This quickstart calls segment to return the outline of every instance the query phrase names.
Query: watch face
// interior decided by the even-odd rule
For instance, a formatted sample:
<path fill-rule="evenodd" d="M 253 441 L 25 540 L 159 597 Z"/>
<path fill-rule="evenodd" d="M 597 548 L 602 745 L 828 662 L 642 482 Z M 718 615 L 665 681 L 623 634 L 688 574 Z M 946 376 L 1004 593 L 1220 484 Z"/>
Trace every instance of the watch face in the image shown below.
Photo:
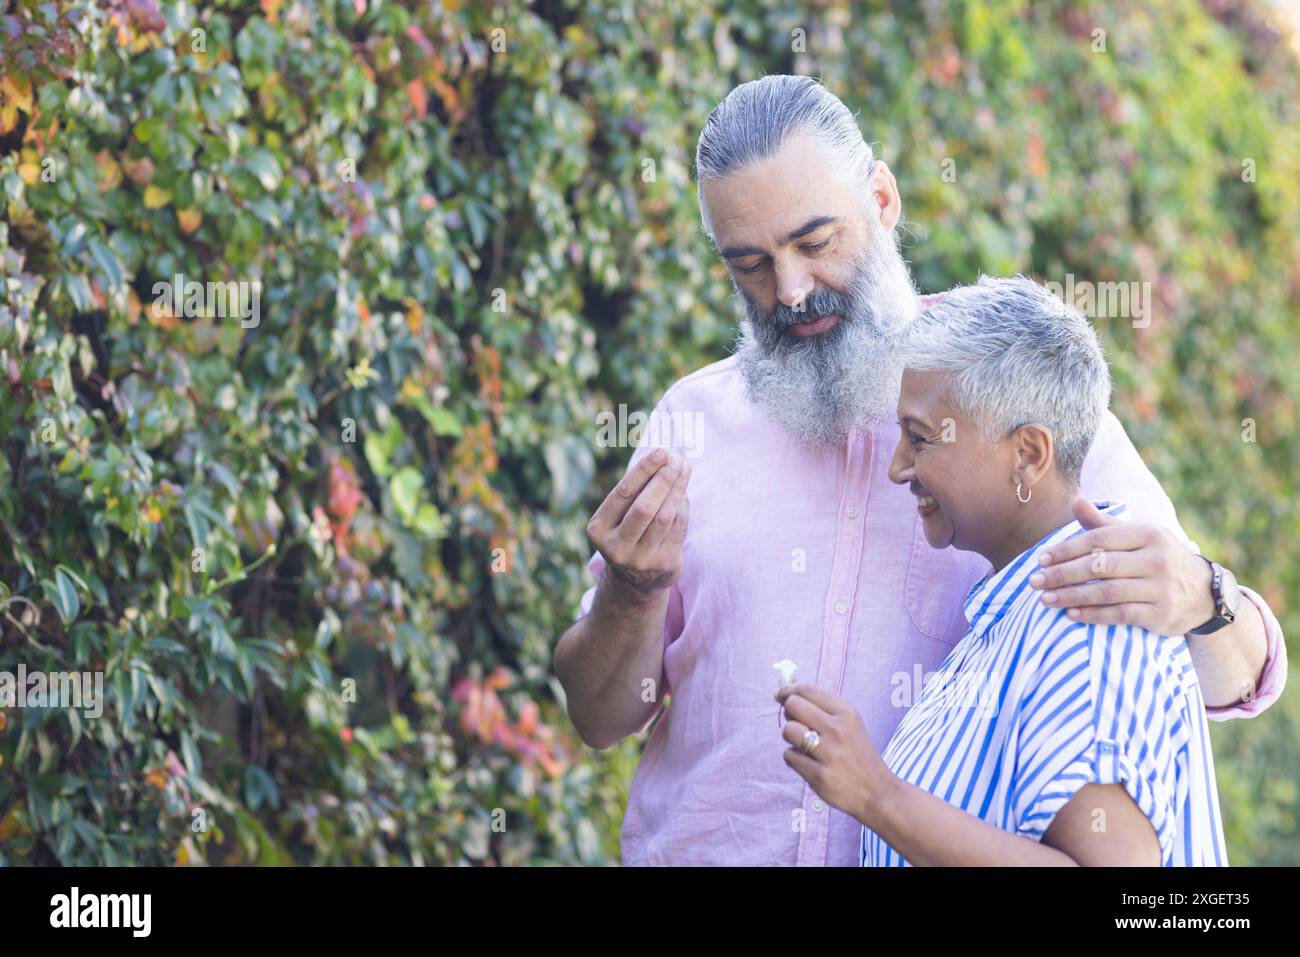
<path fill-rule="evenodd" d="M 1241 596 L 1238 584 L 1232 572 L 1225 568 L 1221 568 L 1222 579 L 1220 588 L 1222 600 L 1230 612 L 1236 613 L 1240 604 Z"/>

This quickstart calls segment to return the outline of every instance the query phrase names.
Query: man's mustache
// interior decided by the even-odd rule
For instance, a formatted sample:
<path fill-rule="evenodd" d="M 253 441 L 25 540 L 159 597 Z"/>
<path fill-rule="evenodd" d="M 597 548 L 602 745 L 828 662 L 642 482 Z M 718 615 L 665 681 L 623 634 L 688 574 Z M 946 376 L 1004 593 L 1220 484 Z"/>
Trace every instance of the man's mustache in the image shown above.
<path fill-rule="evenodd" d="M 846 297 L 828 290 L 821 290 L 806 298 L 799 309 L 780 303 L 769 314 L 756 307 L 751 308 L 751 315 L 760 316 L 769 327 L 783 330 L 797 324 L 829 314 L 838 314 L 843 322 L 849 320 L 854 314 L 852 305 Z"/>

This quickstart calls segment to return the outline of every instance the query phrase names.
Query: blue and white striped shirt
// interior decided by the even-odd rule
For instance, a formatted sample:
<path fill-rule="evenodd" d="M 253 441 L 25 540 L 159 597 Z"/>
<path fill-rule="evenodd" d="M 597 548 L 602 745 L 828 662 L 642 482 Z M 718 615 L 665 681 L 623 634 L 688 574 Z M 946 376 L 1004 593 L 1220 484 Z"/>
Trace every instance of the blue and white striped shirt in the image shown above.
<path fill-rule="evenodd" d="M 1084 531 L 1076 520 L 1054 532 L 973 586 L 964 601 L 969 627 L 901 721 L 881 757 L 895 775 L 1004 830 L 1040 840 L 1057 812 L 1087 783 L 1122 783 L 1156 830 L 1163 866 L 1228 865 L 1204 703 L 1185 640 L 1130 626 L 1089 625 L 1071 621 L 1061 609 L 1044 606 L 1027 579 L 1040 568 L 1035 557 L 1041 550 Z M 908 861 L 872 831 L 863 827 L 860 854 L 862 866 L 906 866 Z M 1127 517 L 1123 502 L 1095 503 L 1105 514 Z"/>

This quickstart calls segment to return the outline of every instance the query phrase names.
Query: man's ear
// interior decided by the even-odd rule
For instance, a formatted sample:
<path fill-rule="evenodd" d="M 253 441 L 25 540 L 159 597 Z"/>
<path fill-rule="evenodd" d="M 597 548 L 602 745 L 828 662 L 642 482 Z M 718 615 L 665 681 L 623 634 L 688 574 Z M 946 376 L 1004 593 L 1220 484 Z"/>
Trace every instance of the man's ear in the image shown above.
<path fill-rule="evenodd" d="M 901 219 L 901 201 L 894 175 L 883 160 L 878 160 L 873 164 L 869 186 L 871 194 L 879 209 L 880 221 L 886 230 L 892 230 Z"/>
<path fill-rule="evenodd" d="M 1016 430 L 1016 449 L 1018 457 L 1017 474 L 1031 489 L 1053 465 L 1055 458 L 1054 440 L 1049 430 L 1041 424 L 1033 423 L 1022 426 Z"/>

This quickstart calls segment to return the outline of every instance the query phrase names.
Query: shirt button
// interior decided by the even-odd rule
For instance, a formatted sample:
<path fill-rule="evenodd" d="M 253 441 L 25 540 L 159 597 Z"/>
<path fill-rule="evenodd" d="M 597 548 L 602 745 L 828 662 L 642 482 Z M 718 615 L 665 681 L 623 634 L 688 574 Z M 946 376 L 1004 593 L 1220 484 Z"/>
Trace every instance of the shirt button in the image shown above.
<path fill-rule="evenodd" d="M 858 514 L 858 507 L 851 505 L 847 509 L 847 513 L 849 518 L 856 518 Z"/>
<path fill-rule="evenodd" d="M 812 809 L 816 812 L 820 813 L 825 809 L 825 805 L 823 803 L 820 799 L 815 799 L 812 803 Z"/>
<path fill-rule="evenodd" d="M 847 609 L 847 605 L 842 601 L 837 601 L 834 606 L 835 611 L 840 614 L 844 614 Z"/>

